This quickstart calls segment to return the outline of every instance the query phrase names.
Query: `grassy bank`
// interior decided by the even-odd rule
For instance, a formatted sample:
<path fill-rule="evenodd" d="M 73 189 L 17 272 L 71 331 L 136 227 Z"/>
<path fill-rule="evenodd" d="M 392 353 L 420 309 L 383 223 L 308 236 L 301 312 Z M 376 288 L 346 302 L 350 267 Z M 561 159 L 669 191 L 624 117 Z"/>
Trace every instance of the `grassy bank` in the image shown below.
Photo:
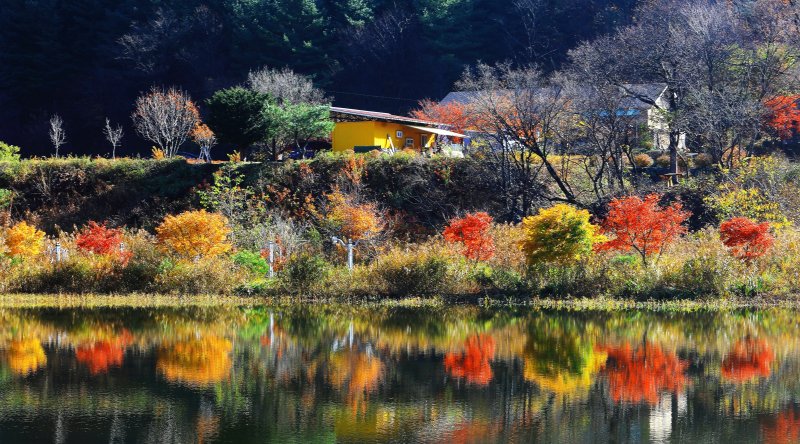
<path fill-rule="evenodd" d="M 719 171 L 688 180 L 644 202 L 636 195 L 618 197 L 592 213 L 574 206 L 542 203 L 543 211 L 520 222 L 505 223 L 500 200 L 492 191 L 494 178 L 480 159 L 425 158 L 409 155 L 373 157 L 323 155 L 311 161 L 263 164 L 195 165 L 185 161 L 54 159 L 0 163 L 0 241 L 0 292 L 27 294 L 155 294 L 169 296 L 200 294 L 234 297 L 291 298 L 336 301 L 396 300 L 414 297 L 448 303 L 489 299 L 515 301 L 601 299 L 644 301 L 691 300 L 790 300 L 800 292 L 800 232 L 795 223 L 800 206 L 796 191 L 800 185 L 798 164 L 774 156 L 744 160 L 735 171 Z M 753 223 L 734 237 L 724 234 L 720 223 L 743 216 Z M 625 234 L 628 229 L 660 233 L 655 243 L 645 247 Z M 353 270 L 347 269 L 347 250 L 332 237 L 356 241 Z M 651 226 L 639 227 L 639 205 L 649 205 Z M 271 275 L 268 264 L 270 247 L 274 252 Z M 671 228 L 661 223 L 671 214 Z"/>

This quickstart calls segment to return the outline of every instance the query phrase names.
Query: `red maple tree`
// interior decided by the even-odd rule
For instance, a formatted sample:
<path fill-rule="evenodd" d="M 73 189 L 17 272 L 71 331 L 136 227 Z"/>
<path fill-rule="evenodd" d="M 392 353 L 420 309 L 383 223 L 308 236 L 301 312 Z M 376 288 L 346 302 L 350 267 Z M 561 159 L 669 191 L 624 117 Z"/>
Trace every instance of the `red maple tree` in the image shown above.
<path fill-rule="evenodd" d="M 443 235 L 446 241 L 453 243 L 461 243 L 464 247 L 462 254 L 466 257 L 473 260 L 487 260 L 494 256 L 495 248 L 494 241 L 489 232 L 493 219 L 488 213 L 485 212 L 469 213 L 465 217 L 451 220 L 450 224 L 444 230 Z"/>
<path fill-rule="evenodd" d="M 736 217 L 723 222 L 720 227 L 720 237 L 723 243 L 730 251 L 733 256 L 744 261 L 749 262 L 766 254 L 774 244 L 775 238 L 770 232 L 770 226 L 769 222 L 757 223 L 745 217 Z"/>
<path fill-rule="evenodd" d="M 465 131 L 476 127 L 477 114 L 471 112 L 469 108 L 465 105 L 457 102 L 441 103 L 428 99 L 424 99 L 419 102 L 419 109 L 411 111 L 411 116 L 417 119 L 430 121 L 447 125 L 451 130 L 461 133 Z"/>
<path fill-rule="evenodd" d="M 631 196 L 612 200 L 609 205 L 609 213 L 602 225 L 603 233 L 613 238 L 608 241 L 596 245 L 595 250 L 600 251 L 634 251 L 639 254 L 644 265 L 647 265 L 647 257 L 653 255 L 660 256 L 666 246 L 677 237 L 686 232 L 686 227 L 682 224 L 688 219 L 690 212 L 684 211 L 679 201 L 666 207 L 661 207 L 659 203 L 661 196 L 657 194 L 651 194 L 642 199 L 636 196 Z"/>
<path fill-rule="evenodd" d="M 495 343 L 493 338 L 487 335 L 478 334 L 471 337 L 466 341 L 465 347 L 465 351 L 460 353 L 447 353 L 444 359 L 445 369 L 452 376 L 456 378 L 464 378 L 469 383 L 481 385 L 486 385 L 491 381 L 493 374 L 490 364 L 490 359 L 494 358 L 495 348 Z"/>
<path fill-rule="evenodd" d="M 119 259 L 124 263 L 127 263 L 131 256 L 131 252 L 127 251 L 121 251 L 121 246 L 124 238 L 123 230 L 109 228 L 104 224 L 99 224 L 94 221 L 90 221 L 84 229 L 80 232 L 76 238 L 76 244 L 79 249 L 88 252 L 96 254 L 113 256 Z"/>
<path fill-rule="evenodd" d="M 723 358 L 721 369 L 721 374 L 723 378 L 736 382 L 744 382 L 756 377 L 767 377 L 771 374 L 770 364 L 774 359 L 774 355 L 769 344 L 762 340 L 745 339 L 734 344 L 733 349 Z"/>
<path fill-rule="evenodd" d="M 684 372 L 688 366 L 686 362 L 679 360 L 675 354 L 666 351 L 654 344 L 646 343 L 639 347 L 634 349 L 629 342 L 619 347 L 600 347 L 608 356 L 606 363 L 601 371 L 608 379 L 611 398 L 616 402 L 640 403 L 645 402 L 654 406 L 658 401 L 659 392 L 677 392 L 682 390 L 687 382 Z"/>
<path fill-rule="evenodd" d="M 800 99 L 800 95 L 793 95 L 789 96 L 777 96 L 765 102 L 765 104 L 769 111 L 768 126 L 775 130 L 779 137 L 783 139 L 791 138 L 794 134 L 800 132 L 800 110 L 797 105 Z"/>
<path fill-rule="evenodd" d="M 119 247 L 123 238 L 123 234 L 121 230 L 108 228 L 103 224 L 101 225 L 94 221 L 90 221 L 86 227 L 79 234 L 76 239 L 77 246 L 82 250 L 98 254 L 107 254 L 115 252 Z"/>

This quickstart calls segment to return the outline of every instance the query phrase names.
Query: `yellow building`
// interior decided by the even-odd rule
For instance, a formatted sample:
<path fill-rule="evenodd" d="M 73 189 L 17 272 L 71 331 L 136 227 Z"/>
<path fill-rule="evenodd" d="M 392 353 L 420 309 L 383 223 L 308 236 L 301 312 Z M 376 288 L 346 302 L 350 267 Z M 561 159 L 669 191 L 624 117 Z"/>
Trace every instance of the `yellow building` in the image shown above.
<path fill-rule="evenodd" d="M 345 108 L 331 107 L 331 115 L 335 125 L 332 135 L 332 150 L 336 152 L 351 150 L 363 152 L 375 149 L 399 149 L 409 148 L 417 150 L 422 150 L 433 147 L 437 140 L 437 136 L 448 138 L 465 138 L 465 135 L 442 129 L 443 124 L 385 113 L 351 109 Z"/>

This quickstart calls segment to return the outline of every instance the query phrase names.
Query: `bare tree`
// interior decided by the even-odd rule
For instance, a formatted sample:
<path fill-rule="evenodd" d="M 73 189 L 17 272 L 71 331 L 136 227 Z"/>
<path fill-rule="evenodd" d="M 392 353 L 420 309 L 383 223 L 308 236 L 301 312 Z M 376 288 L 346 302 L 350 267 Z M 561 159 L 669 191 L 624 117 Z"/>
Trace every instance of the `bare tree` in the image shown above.
<path fill-rule="evenodd" d="M 726 2 L 671 0 L 657 0 L 645 3 L 637 15 L 639 19 L 636 24 L 621 29 L 615 34 L 580 46 L 570 53 L 571 69 L 579 73 L 584 83 L 595 85 L 614 85 L 653 107 L 667 128 L 671 173 L 678 173 L 678 150 L 684 138 L 706 150 L 720 163 L 725 152 L 735 147 L 748 148 L 758 139 L 764 115 L 764 102 L 795 84 L 798 55 L 797 39 L 795 26 L 775 26 L 775 22 L 790 24 L 788 6 L 778 0 L 761 0 L 746 7 Z M 628 85 L 634 82 L 656 82 L 666 84 L 668 88 L 659 100 L 636 94 Z"/>
<path fill-rule="evenodd" d="M 311 79 L 305 76 L 298 74 L 287 68 L 279 70 L 264 68 L 257 71 L 251 71 L 248 76 L 248 84 L 251 89 L 258 92 L 268 94 L 279 104 L 308 104 L 319 105 L 331 102 L 325 95 L 323 91 L 315 87 Z"/>
<path fill-rule="evenodd" d="M 505 63 L 494 67 L 481 64 L 474 70 L 467 70 L 456 86 L 461 90 L 470 92 L 472 112 L 482 116 L 478 121 L 478 130 L 492 139 L 487 155 L 495 162 L 506 209 L 510 217 L 518 219 L 530 213 L 536 200 L 559 201 L 577 203 L 579 198 L 567 178 L 569 156 L 556 156 L 565 153 L 565 148 L 558 139 L 564 132 L 575 125 L 574 117 L 561 87 L 551 84 L 535 67 L 515 70 Z"/>
<path fill-rule="evenodd" d="M 63 121 L 60 116 L 56 114 L 51 117 L 49 121 L 49 135 L 51 143 L 54 147 L 55 151 L 55 157 L 58 158 L 59 156 L 59 151 L 60 147 L 66 143 L 66 134 L 63 128 Z"/>
<path fill-rule="evenodd" d="M 138 98 L 132 118 L 137 133 L 144 138 L 156 144 L 170 158 L 175 156 L 179 148 L 188 138 L 199 121 L 199 112 L 189 96 L 182 91 L 174 88 L 164 89 L 153 87 L 150 92 Z"/>
<path fill-rule="evenodd" d="M 119 125 L 112 127 L 109 119 L 107 117 L 105 120 L 105 126 L 103 132 L 106 139 L 112 146 L 112 159 L 115 159 L 115 155 L 117 147 L 120 146 L 121 140 L 123 136 L 123 129 L 121 125 Z"/>

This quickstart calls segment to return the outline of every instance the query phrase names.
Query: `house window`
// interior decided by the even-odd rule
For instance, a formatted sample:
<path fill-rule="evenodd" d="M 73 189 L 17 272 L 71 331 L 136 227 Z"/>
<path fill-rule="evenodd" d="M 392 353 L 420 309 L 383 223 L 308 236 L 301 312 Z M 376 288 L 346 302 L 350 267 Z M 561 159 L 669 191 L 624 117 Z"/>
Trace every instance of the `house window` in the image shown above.
<path fill-rule="evenodd" d="M 420 135 L 420 147 L 423 148 L 427 147 L 427 144 L 430 137 L 430 135 L 422 134 L 424 135 Z"/>
<path fill-rule="evenodd" d="M 405 139 L 405 147 L 408 148 L 413 148 L 414 146 L 414 139 L 410 137 Z"/>
<path fill-rule="evenodd" d="M 396 138 L 401 139 L 403 138 L 404 134 L 402 130 L 397 130 L 396 133 Z"/>

